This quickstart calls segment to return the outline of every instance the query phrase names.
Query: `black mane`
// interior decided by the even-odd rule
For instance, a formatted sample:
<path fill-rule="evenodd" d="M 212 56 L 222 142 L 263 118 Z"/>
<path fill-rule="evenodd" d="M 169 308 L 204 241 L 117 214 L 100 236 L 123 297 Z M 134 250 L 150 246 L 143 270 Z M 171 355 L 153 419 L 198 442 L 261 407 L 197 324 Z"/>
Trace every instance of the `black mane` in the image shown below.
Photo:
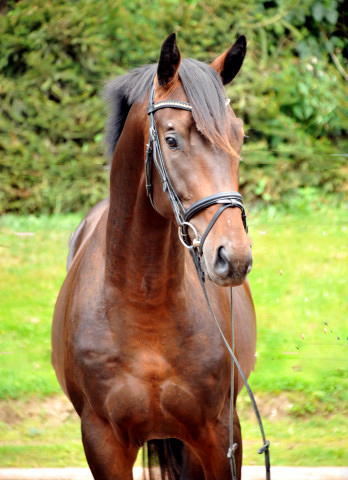
<path fill-rule="evenodd" d="M 222 148 L 230 149 L 230 134 L 227 119 L 226 99 L 225 94 L 220 76 L 211 67 L 204 63 L 191 59 L 183 59 L 178 73 L 189 102 L 192 106 L 193 117 L 199 130 L 213 143 Z M 151 86 L 157 70 L 157 64 L 151 64 L 133 70 L 129 73 L 115 79 L 107 84 L 105 90 L 105 98 L 110 104 L 110 112 L 106 129 L 106 141 L 108 145 L 108 153 L 112 154 L 120 136 L 129 111 L 133 103 L 143 101 Z"/>

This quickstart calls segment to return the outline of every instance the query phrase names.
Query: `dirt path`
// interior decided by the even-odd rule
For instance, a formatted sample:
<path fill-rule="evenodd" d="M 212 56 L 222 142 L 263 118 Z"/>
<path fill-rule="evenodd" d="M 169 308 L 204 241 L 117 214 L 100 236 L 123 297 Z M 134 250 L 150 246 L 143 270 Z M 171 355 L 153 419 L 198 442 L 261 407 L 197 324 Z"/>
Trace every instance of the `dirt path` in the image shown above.
<path fill-rule="evenodd" d="M 89 470 L 82 468 L 67 468 L 55 469 L 51 468 L 43 469 L 20 469 L 12 468 L 0 469 L 0 480 L 93 480 Z M 273 480 L 348 480 L 348 467 L 272 467 L 271 474 Z M 243 470 L 242 480 L 265 480 L 264 467 L 245 466 Z M 134 480 L 142 480 L 142 467 L 134 468 Z"/>

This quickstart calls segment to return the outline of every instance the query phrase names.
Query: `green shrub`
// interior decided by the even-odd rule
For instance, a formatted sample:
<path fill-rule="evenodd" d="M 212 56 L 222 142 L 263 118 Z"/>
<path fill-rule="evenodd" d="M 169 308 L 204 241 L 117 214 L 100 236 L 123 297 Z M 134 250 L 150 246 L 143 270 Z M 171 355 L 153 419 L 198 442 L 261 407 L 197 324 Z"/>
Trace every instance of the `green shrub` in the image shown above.
<path fill-rule="evenodd" d="M 343 180 L 345 157 L 336 155 L 347 151 L 347 113 L 343 107 L 348 92 L 343 79 L 346 74 L 347 28 L 343 2 L 331 0 L 292 2 L 286 0 L 233 2 L 225 0 L 203 3 L 192 0 L 155 0 L 151 2 L 136 0 L 106 0 L 98 3 L 92 0 L 62 1 L 24 0 L 20 2 L 8 1 L 8 13 L 0 18 L 0 171 L 1 177 L 0 212 L 45 213 L 85 210 L 108 194 L 108 159 L 104 156 L 103 131 L 107 112 L 100 95 L 104 81 L 133 67 L 157 60 L 162 40 L 172 31 L 179 32 L 179 45 L 184 55 L 210 61 L 233 42 L 238 33 L 247 34 L 249 50 L 243 70 L 228 90 L 236 113 L 244 119 L 246 132 L 249 137 L 244 149 L 245 164 L 241 166 L 241 188 L 249 201 L 291 202 L 295 192 L 318 192 L 327 195 L 345 191 Z"/>

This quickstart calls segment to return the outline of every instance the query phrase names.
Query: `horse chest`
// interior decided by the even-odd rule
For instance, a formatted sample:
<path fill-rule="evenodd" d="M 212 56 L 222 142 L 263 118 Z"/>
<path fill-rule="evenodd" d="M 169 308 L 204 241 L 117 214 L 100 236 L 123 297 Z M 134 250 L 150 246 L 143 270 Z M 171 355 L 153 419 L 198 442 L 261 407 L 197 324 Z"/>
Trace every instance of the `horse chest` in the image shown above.
<path fill-rule="evenodd" d="M 84 391 L 90 393 L 89 404 L 98 405 L 99 414 L 106 417 L 124 443 L 134 441 L 140 444 L 150 438 L 159 438 L 167 436 L 185 436 L 194 431 L 201 425 L 218 415 L 225 401 L 228 390 L 229 366 L 224 349 L 217 337 L 209 330 L 188 330 L 183 325 L 179 328 L 170 326 L 175 324 L 169 320 L 160 322 L 153 319 L 151 328 L 137 328 L 124 325 L 119 310 L 115 329 L 110 329 L 110 323 L 104 320 L 97 330 L 86 322 L 79 336 L 78 358 L 84 373 Z"/>
<path fill-rule="evenodd" d="M 226 384 L 224 380 L 225 375 L 214 371 L 205 364 L 206 372 L 199 361 L 191 362 L 191 355 L 186 359 L 189 363 L 185 363 L 185 355 L 173 363 L 173 357 L 168 357 L 162 353 L 153 349 L 143 348 L 134 353 L 127 363 L 126 369 L 120 372 L 114 377 L 112 385 L 105 401 L 105 407 L 110 420 L 116 427 L 121 436 L 132 436 L 131 432 L 138 432 L 137 437 L 144 441 L 148 438 L 177 435 L 185 435 L 193 431 L 208 420 L 217 416 L 225 400 L 226 394 Z"/>

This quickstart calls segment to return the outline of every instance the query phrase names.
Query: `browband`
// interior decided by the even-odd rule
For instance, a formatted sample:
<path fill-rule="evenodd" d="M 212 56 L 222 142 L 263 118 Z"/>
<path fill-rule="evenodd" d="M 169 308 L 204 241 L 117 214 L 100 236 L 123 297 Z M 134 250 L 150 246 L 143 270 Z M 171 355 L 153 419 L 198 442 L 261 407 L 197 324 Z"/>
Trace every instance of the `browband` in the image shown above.
<path fill-rule="evenodd" d="M 169 108 L 173 108 L 185 110 L 190 111 L 192 111 L 192 106 L 188 103 L 180 101 L 161 101 L 150 105 L 147 109 L 147 113 L 150 114 L 160 109 Z"/>

